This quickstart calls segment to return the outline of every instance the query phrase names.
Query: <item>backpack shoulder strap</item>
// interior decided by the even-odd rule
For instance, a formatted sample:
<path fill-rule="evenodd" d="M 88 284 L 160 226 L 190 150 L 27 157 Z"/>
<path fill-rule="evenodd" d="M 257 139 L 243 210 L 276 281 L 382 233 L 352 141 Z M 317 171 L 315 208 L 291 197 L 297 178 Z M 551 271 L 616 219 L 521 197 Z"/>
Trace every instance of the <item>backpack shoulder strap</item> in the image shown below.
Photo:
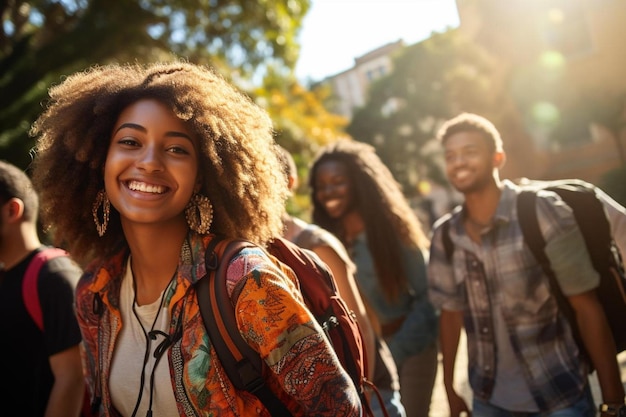
<path fill-rule="evenodd" d="M 567 310 L 569 305 L 566 301 L 564 296 L 557 281 L 549 260 L 545 252 L 546 243 L 538 223 L 536 208 L 536 198 L 537 200 L 536 190 L 527 189 L 521 191 L 517 198 L 517 209 L 519 222 L 524 241 L 548 277 L 552 292 L 561 306 Z"/>
<path fill-rule="evenodd" d="M 573 309 L 567 300 L 560 287 L 545 251 L 546 243 L 539 226 L 536 209 L 536 190 L 530 190 L 526 189 L 521 191 L 517 199 L 517 205 L 518 217 L 524 240 L 526 244 L 548 277 L 550 289 L 558 304 L 559 308 L 570 323 L 575 338 L 580 341 L 582 340 L 576 323 L 575 314 Z M 578 346 L 583 346 L 580 342 Z"/>
<path fill-rule="evenodd" d="M 524 240 L 536 259 L 549 276 L 553 276 L 552 272 L 550 268 L 550 263 L 544 251 L 546 243 L 539 227 L 536 209 L 536 191 L 532 190 L 522 190 L 517 198 L 517 210 L 520 226 Z"/>
<path fill-rule="evenodd" d="M 237 389 L 247 391 L 258 397 L 273 416 L 290 416 L 291 414 L 284 405 L 269 388 L 262 376 L 262 360 L 256 351 L 251 348 L 238 331 L 234 309 L 230 301 L 226 286 L 226 272 L 231 259 L 242 249 L 253 244 L 240 240 L 223 241 L 216 236 L 208 245 L 205 256 L 207 275 L 199 280 L 196 285 L 196 289 L 200 311 L 208 334 L 219 359 L 232 383 Z"/>
<path fill-rule="evenodd" d="M 449 228 L 450 222 L 448 218 L 447 220 L 443 222 L 441 226 L 442 236 L 442 241 L 447 261 L 451 263 L 454 250 L 454 243 L 453 243 L 449 233 L 450 233 Z"/>
<path fill-rule="evenodd" d="M 27 311 L 40 330 L 44 330 L 42 309 L 39 301 L 38 284 L 39 273 L 43 265 L 50 259 L 60 256 L 67 256 L 68 254 L 65 250 L 58 248 L 46 248 L 36 253 L 30 262 L 25 273 L 22 284 L 22 297 Z"/>

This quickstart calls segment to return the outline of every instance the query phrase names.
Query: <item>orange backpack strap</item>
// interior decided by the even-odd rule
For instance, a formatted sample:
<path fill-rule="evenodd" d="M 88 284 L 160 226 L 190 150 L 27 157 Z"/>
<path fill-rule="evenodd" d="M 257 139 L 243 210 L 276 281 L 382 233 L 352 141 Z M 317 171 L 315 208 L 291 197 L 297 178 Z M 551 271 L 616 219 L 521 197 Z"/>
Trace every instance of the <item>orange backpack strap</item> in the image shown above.
<path fill-rule="evenodd" d="M 230 380 L 237 389 L 247 391 L 258 397 L 269 411 L 272 416 L 290 416 L 291 414 L 285 406 L 269 388 L 262 376 L 262 360 L 257 352 L 251 348 L 238 331 L 234 309 L 231 303 L 226 286 L 226 275 L 228 266 L 232 258 L 243 249 L 247 247 L 256 247 L 252 243 L 241 240 L 223 240 L 218 237 L 214 237 L 209 244 L 205 253 L 205 260 L 207 275 L 199 280 L 196 285 L 196 289 L 199 307 L 207 332 L 220 361 Z"/>

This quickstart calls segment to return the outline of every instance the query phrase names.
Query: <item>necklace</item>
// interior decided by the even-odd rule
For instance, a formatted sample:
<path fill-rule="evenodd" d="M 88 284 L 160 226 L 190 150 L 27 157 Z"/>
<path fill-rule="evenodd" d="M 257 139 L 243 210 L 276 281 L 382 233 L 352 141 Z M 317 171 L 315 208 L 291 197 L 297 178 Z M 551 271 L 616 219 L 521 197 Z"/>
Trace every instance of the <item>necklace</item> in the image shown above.
<path fill-rule="evenodd" d="M 146 376 L 146 369 L 152 350 L 152 340 L 156 341 L 158 336 L 162 336 L 165 338 L 155 349 L 155 356 L 156 360 L 153 365 L 151 373 L 150 384 L 149 413 L 151 413 L 153 398 L 153 392 L 154 374 L 157 366 L 160 359 L 172 342 L 169 335 L 159 329 L 155 330 L 164 301 L 169 289 L 177 274 L 177 267 L 168 284 L 161 294 L 158 309 L 149 331 L 146 330 L 135 308 L 137 305 L 136 296 L 137 292 L 133 273 L 133 296 L 132 311 L 142 330 L 146 341 L 146 347 L 142 369 L 140 377 L 140 383 L 138 396 L 132 416 L 135 417 L 141 403 Z"/>
<path fill-rule="evenodd" d="M 132 309 L 133 313 L 139 324 L 146 338 L 154 331 L 157 322 L 161 311 L 163 308 L 163 303 L 168 289 L 171 283 L 171 280 L 168 285 L 163 291 L 160 297 L 159 305 L 155 316 L 149 331 L 146 331 L 142 321 L 137 312 L 136 307 L 138 307 L 136 292 L 133 295 L 133 300 Z"/>

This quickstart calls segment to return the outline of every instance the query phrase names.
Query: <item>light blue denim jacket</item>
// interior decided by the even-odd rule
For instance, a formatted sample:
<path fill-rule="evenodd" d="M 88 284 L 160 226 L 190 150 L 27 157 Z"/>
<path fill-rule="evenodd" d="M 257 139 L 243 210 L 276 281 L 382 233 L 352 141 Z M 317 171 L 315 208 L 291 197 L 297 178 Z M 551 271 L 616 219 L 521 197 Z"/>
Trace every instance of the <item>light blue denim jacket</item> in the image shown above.
<path fill-rule="evenodd" d="M 386 340 L 398 367 L 409 357 L 419 353 L 436 342 L 438 331 L 438 313 L 428 299 L 427 289 L 426 258 L 427 254 L 416 248 L 402 247 L 402 256 L 408 276 L 408 287 L 393 303 L 387 300 L 377 278 L 373 259 L 369 251 L 366 234 L 363 232 L 357 236 L 349 250 L 352 258 L 357 267 L 356 278 L 362 294 L 376 313 L 382 325 L 393 322 L 405 316 L 404 321 L 398 330 Z"/>

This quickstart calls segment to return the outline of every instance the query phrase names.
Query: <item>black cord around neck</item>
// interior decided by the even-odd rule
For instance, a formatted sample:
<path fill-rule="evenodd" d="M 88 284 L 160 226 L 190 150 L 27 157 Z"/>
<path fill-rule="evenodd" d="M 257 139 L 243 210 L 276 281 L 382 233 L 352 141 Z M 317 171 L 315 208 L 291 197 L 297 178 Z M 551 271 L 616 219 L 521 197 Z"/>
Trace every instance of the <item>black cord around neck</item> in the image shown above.
<path fill-rule="evenodd" d="M 143 332 L 146 340 L 146 346 L 140 379 L 140 383 L 138 397 L 133 411 L 130 417 L 136 417 L 142 399 L 145 382 L 145 369 L 149 359 L 151 348 L 151 341 L 156 340 L 159 335 L 166 337 L 155 349 L 154 357 L 156 359 L 152 368 L 150 378 L 150 391 L 149 406 L 146 416 L 152 417 L 152 409 L 154 385 L 154 377 L 157 366 L 162 356 L 173 342 L 168 334 L 159 330 L 154 329 L 158 320 L 160 313 L 163 308 L 165 297 L 171 284 L 174 280 L 177 274 L 177 268 L 170 281 L 164 290 L 161 296 L 157 313 L 149 331 L 146 331 L 139 317 L 135 308 L 137 304 L 136 298 L 137 292 L 133 273 L 133 301 L 131 309 Z"/>

